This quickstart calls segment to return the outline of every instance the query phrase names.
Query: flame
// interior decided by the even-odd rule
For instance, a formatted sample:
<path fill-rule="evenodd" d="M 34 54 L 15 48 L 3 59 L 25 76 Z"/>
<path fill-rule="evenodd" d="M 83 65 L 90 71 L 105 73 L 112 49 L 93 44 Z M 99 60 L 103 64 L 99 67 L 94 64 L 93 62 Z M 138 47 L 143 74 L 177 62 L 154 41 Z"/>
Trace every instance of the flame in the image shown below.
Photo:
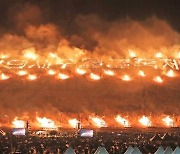
<path fill-rule="evenodd" d="M 77 70 L 75 70 L 77 74 L 82 75 L 86 74 L 86 70 L 85 69 L 77 68 L 75 69 Z"/>
<path fill-rule="evenodd" d="M 104 120 L 100 118 L 96 117 L 90 117 L 92 120 L 94 125 L 100 128 L 103 127 L 107 127 L 107 126 Z"/>
<path fill-rule="evenodd" d="M 175 74 L 173 70 L 170 70 L 165 74 L 169 77 L 175 77 Z"/>
<path fill-rule="evenodd" d="M 23 76 L 27 74 L 27 71 L 23 70 L 21 70 L 17 73 L 19 76 Z"/>
<path fill-rule="evenodd" d="M 131 50 L 129 50 L 129 55 L 132 59 L 133 58 L 137 56 L 135 52 Z"/>
<path fill-rule="evenodd" d="M 96 80 L 100 80 L 101 77 L 99 75 L 92 73 L 91 72 L 90 77 L 91 79 Z"/>
<path fill-rule="evenodd" d="M 76 128 L 79 121 L 76 119 L 71 119 L 68 121 L 70 125 L 74 128 Z"/>
<path fill-rule="evenodd" d="M 122 116 L 117 115 L 119 116 L 115 117 L 115 120 L 119 123 L 125 127 L 130 127 L 130 125 L 128 121 L 129 120 L 125 120 L 127 119 L 120 117 Z"/>
<path fill-rule="evenodd" d="M 114 76 L 115 75 L 114 71 L 110 70 L 104 70 L 104 74 L 111 76 Z"/>
<path fill-rule="evenodd" d="M 154 79 L 155 82 L 162 83 L 163 81 L 161 77 L 160 76 L 156 76 Z"/>
<path fill-rule="evenodd" d="M 142 116 L 141 120 L 140 118 L 139 121 L 143 126 L 150 127 L 151 126 L 151 122 L 149 118 L 145 116 Z"/>
<path fill-rule="evenodd" d="M 49 55 L 53 58 L 58 58 L 58 56 L 54 53 L 49 53 Z"/>
<path fill-rule="evenodd" d="M 163 56 L 164 55 L 160 52 L 156 53 L 155 57 L 158 58 L 162 58 Z"/>
<path fill-rule="evenodd" d="M 29 59 L 36 60 L 37 59 L 37 55 L 34 53 L 30 51 L 28 51 L 24 54 L 24 58 L 25 57 Z"/>
<path fill-rule="evenodd" d="M 122 80 L 126 81 L 130 81 L 131 79 L 128 75 L 124 75 L 122 78 Z"/>
<path fill-rule="evenodd" d="M 48 128 L 55 128 L 58 126 L 56 126 L 54 121 L 45 117 L 41 118 L 40 117 L 36 117 L 37 121 L 40 123 L 41 127 Z"/>
<path fill-rule="evenodd" d="M 140 76 L 145 77 L 145 74 L 141 69 L 138 73 Z"/>
<path fill-rule="evenodd" d="M 7 59 L 9 56 L 5 54 L 1 54 L 0 57 L 0 59 Z"/>
<path fill-rule="evenodd" d="M 162 121 L 166 123 L 165 124 L 169 127 L 173 127 L 174 123 L 173 119 L 172 119 L 168 116 L 162 119 Z"/>
<path fill-rule="evenodd" d="M 3 73 L 1 73 L 0 78 L 2 80 L 6 80 L 10 78 L 10 77 L 6 75 Z"/>
<path fill-rule="evenodd" d="M 18 128 L 24 128 L 25 126 L 25 122 L 22 120 L 18 120 L 17 117 L 13 120 L 12 125 L 13 123 L 13 127 Z"/>
<path fill-rule="evenodd" d="M 59 79 L 65 80 L 66 79 L 70 78 L 70 76 L 65 74 L 59 73 L 58 75 Z"/>
<path fill-rule="evenodd" d="M 31 73 L 28 77 L 29 80 L 36 80 L 37 78 L 37 76 L 35 75 L 31 75 Z"/>
<path fill-rule="evenodd" d="M 67 66 L 67 64 L 64 64 L 60 67 L 63 69 L 65 69 Z"/>
<path fill-rule="evenodd" d="M 51 75 L 55 75 L 56 73 L 56 71 L 52 70 L 48 70 L 48 74 Z"/>

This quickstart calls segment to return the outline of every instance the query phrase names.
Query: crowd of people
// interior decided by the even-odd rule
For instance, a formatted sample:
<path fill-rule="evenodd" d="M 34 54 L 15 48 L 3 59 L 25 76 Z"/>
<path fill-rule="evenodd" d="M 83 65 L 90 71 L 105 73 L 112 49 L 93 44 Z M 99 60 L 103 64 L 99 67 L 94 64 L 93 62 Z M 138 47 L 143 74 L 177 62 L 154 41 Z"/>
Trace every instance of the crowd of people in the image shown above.
<path fill-rule="evenodd" d="M 160 145 L 165 148 L 169 146 L 174 150 L 176 146 L 180 145 L 180 132 L 166 133 L 144 132 L 108 132 L 100 132 L 93 135 L 95 136 L 90 138 L 86 138 L 75 136 L 67 136 L 69 135 L 58 137 L 54 136 L 48 137 L 30 136 L 32 135 L 20 136 L 15 136 L 11 134 L 8 134 L 4 136 L 0 136 L 0 152 L 4 154 L 13 153 L 20 153 L 24 154 L 29 153 L 50 154 L 63 154 L 69 147 L 73 148 L 76 154 L 94 154 L 99 146 L 105 147 L 109 154 L 124 154 L 124 153 L 130 145 L 138 147 L 143 154 L 154 154 Z"/>

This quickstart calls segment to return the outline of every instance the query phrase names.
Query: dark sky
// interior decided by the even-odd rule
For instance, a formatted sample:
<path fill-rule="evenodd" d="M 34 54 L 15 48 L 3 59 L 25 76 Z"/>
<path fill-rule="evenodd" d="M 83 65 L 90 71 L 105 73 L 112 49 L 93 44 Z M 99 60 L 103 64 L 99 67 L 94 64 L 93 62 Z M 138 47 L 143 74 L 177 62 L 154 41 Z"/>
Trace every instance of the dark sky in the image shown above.
<path fill-rule="evenodd" d="M 15 15 L 17 10 L 22 8 L 29 4 L 34 4 L 41 8 L 43 12 L 43 16 L 45 17 L 44 22 L 51 22 L 62 25 L 68 27 L 73 19 L 79 14 L 87 15 L 88 14 L 94 14 L 98 15 L 107 20 L 113 20 L 122 19 L 128 16 L 132 19 L 142 20 L 154 15 L 161 19 L 167 20 L 176 30 L 180 31 L 180 21 L 179 23 L 180 15 L 180 10 L 179 8 L 180 4 L 180 0 L 0 0 L 0 26 L 4 28 L 8 27 L 12 28 L 14 24 L 11 19 Z"/>

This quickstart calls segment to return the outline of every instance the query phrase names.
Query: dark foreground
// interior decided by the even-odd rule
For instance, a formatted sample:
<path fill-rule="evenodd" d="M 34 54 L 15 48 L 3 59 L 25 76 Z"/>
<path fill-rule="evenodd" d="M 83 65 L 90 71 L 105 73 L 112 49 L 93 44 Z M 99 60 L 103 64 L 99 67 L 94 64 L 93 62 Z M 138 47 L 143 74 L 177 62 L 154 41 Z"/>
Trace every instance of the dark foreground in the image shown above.
<path fill-rule="evenodd" d="M 120 154 L 124 153 L 127 149 L 129 145 L 137 146 L 143 154 L 151 154 L 155 152 L 161 144 L 165 148 L 169 146 L 174 150 L 178 144 L 180 146 L 180 132 L 167 132 L 169 133 L 163 132 L 158 133 L 156 132 L 135 132 L 98 132 L 91 138 L 73 137 L 69 135 L 58 137 L 49 137 L 27 136 L 14 136 L 12 135 L 0 136 L 0 149 L 1 153 L 20 153 L 24 154 L 29 153 L 64 153 L 69 146 L 71 146 L 77 154 L 93 154 L 99 146 L 104 146 L 110 154 Z"/>

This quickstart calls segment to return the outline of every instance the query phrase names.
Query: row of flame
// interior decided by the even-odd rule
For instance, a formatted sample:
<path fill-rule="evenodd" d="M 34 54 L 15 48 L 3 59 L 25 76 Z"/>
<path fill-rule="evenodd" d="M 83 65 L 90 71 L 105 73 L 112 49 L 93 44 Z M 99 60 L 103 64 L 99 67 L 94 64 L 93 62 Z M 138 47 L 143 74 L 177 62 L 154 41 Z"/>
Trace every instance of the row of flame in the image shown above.
<path fill-rule="evenodd" d="M 50 68 L 47 72 L 48 75 L 52 76 L 56 75 L 57 77 L 57 79 L 65 80 L 71 78 L 72 76 L 68 74 L 61 73 L 57 73 L 55 70 L 51 69 Z M 19 71 L 15 73 L 20 76 L 27 76 L 27 79 L 30 80 L 35 80 L 39 77 L 35 74 L 27 74 L 29 73 L 25 70 L 19 70 Z M 93 80 L 100 80 L 102 77 L 102 75 L 93 73 L 89 73 L 89 78 Z M 75 71 L 77 75 L 84 75 L 88 73 L 89 72 L 85 69 L 80 68 L 76 68 Z M 117 74 L 112 70 L 104 70 L 103 73 L 108 76 L 114 76 Z M 168 77 L 174 77 L 178 75 L 172 70 L 167 71 L 169 72 L 163 73 Z M 0 80 L 6 80 L 12 77 L 8 74 L 2 73 L 0 75 Z M 124 74 L 124 75 L 120 77 L 121 80 L 128 81 L 132 80 L 132 79 L 128 74 Z M 162 83 L 163 81 L 162 77 L 160 76 L 155 76 L 153 80 L 156 82 Z M 145 77 L 146 75 L 144 71 L 140 70 L 139 69 L 138 75 L 142 77 Z"/>
<path fill-rule="evenodd" d="M 45 117 L 42 118 L 38 117 L 37 116 L 37 121 L 41 127 L 48 128 L 57 128 L 57 127 L 54 121 Z M 97 117 L 89 117 L 93 124 L 94 125 L 99 128 L 103 127 L 107 127 L 107 125 L 105 121 L 101 118 Z M 115 118 L 115 119 L 118 123 L 124 127 L 129 127 L 131 126 L 129 121 L 125 118 L 124 118 L 119 115 L 118 114 Z M 151 127 L 152 125 L 152 123 L 149 117 L 143 115 L 139 120 L 140 124 L 143 126 L 147 127 Z M 24 128 L 25 126 L 25 122 L 22 120 L 18 120 L 17 116 L 13 121 L 12 123 L 14 128 Z M 174 120 L 168 116 L 167 116 L 161 120 L 165 123 L 165 125 L 169 127 L 173 127 L 174 125 Z M 80 121 L 74 118 L 75 119 L 69 119 L 68 124 L 73 128 L 77 128 L 77 126 Z"/>

